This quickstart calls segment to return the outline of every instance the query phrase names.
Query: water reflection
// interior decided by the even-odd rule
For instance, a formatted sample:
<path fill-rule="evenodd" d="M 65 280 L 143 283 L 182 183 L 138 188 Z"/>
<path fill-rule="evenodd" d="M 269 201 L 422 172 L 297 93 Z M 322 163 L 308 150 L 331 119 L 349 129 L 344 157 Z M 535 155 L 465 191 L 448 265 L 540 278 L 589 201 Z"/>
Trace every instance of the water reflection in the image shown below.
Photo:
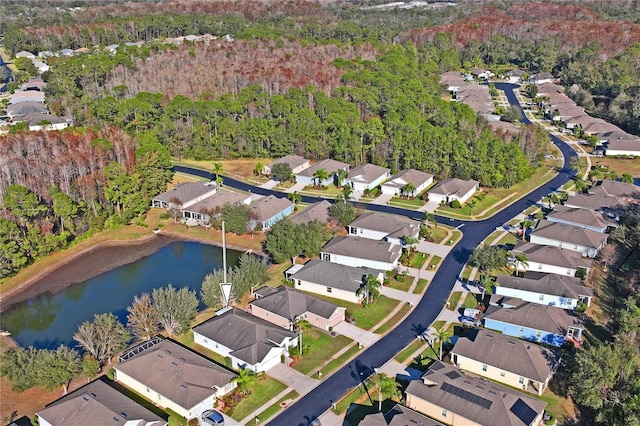
<path fill-rule="evenodd" d="M 174 242 L 164 247 L 154 254 L 127 265 L 112 270 L 81 283 L 70 286 L 55 295 L 45 293 L 14 306 L 2 314 L 2 328 L 11 332 L 13 337 L 20 345 L 54 349 L 61 343 L 72 347 L 76 345 L 72 337 L 80 323 L 93 320 L 94 313 L 112 312 L 122 321 L 126 323 L 127 308 L 131 303 L 134 296 L 171 283 L 178 288 L 186 286 L 199 292 L 201 282 L 206 274 L 222 266 L 222 250 L 218 247 L 190 242 Z M 236 265 L 241 252 L 227 250 L 228 266 Z"/>

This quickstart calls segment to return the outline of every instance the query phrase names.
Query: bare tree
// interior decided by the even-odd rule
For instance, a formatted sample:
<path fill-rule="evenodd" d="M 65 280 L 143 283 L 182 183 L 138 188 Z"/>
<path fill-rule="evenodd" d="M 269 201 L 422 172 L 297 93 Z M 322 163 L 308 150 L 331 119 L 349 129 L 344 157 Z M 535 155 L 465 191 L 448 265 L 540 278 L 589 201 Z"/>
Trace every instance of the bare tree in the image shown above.
<path fill-rule="evenodd" d="M 132 333 L 137 337 L 144 340 L 148 340 L 156 334 L 158 333 L 159 329 L 157 314 L 149 293 L 144 293 L 139 296 L 135 296 L 132 305 L 127 308 L 128 313 L 127 320 L 127 326 Z"/>
<path fill-rule="evenodd" d="M 111 313 L 106 313 L 102 314 L 95 314 L 93 322 L 84 321 L 78 328 L 78 330 L 72 337 L 103 366 L 110 361 L 114 355 L 123 350 L 131 339 L 131 335 L 121 322 Z"/>

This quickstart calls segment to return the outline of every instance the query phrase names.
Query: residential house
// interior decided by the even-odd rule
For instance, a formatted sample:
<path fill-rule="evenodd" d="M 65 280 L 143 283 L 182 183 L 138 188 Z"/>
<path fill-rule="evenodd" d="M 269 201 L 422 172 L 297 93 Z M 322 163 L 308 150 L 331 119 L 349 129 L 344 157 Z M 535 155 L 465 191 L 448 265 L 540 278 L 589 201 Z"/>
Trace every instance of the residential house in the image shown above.
<path fill-rule="evenodd" d="M 506 74 L 509 83 L 519 83 L 522 78 L 526 73 L 525 71 L 518 69 L 509 70 Z"/>
<path fill-rule="evenodd" d="M 346 308 L 338 306 L 316 297 L 286 286 L 279 286 L 275 292 L 271 291 L 263 295 L 260 288 L 253 293 L 257 298 L 247 306 L 248 312 L 257 317 L 286 329 L 293 331 L 293 326 L 295 322 L 301 319 L 307 320 L 312 326 L 328 331 L 345 319 Z"/>
<path fill-rule="evenodd" d="M 351 170 L 348 175 L 346 181 L 354 190 L 361 192 L 368 190 L 372 190 L 390 177 L 390 169 L 367 163 L 368 164 L 361 165 Z"/>
<path fill-rule="evenodd" d="M 273 166 L 277 164 L 288 164 L 290 167 L 293 175 L 295 175 L 299 173 L 310 166 L 310 161 L 304 158 L 297 155 L 287 155 L 276 160 L 264 166 L 262 172 L 265 175 L 271 175 Z"/>
<path fill-rule="evenodd" d="M 530 242 L 536 244 L 554 246 L 581 253 L 584 256 L 591 258 L 595 257 L 599 251 L 603 248 L 607 241 L 607 234 L 590 230 L 583 227 L 571 225 L 563 223 L 553 222 L 544 219 L 539 221 L 536 227 L 530 234 Z"/>
<path fill-rule="evenodd" d="M 479 68 L 473 68 L 470 72 L 471 75 L 476 79 L 483 80 L 487 80 L 492 74 L 490 71 Z"/>
<path fill-rule="evenodd" d="M 560 94 L 564 93 L 565 88 L 562 86 L 549 81 L 537 84 L 538 90 L 537 95 L 541 96 L 553 94 Z"/>
<path fill-rule="evenodd" d="M 467 336 L 458 338 L 451 352 L 451 358 L 454 364 L 464 370 L 519 389 L 539 395 L 543 394 L 560 363 L 561 354 L 538 345 L 491 331 L 482 329 L 473 329 Z"/>
<path fill-rule="evenodd" d="M 335 236 L 321 250 L 320 257 L 322 260 L 349 266 L 358 267 L 362 266 L 375 269 L 384 270 L 392 270 L 396 268 L 402 252 L 401 245 L 386 241 L 381 241 L 365 238 L 349 236 Z"/>
<path fill-rule="evenodd" d="M 164 409 L 170 409 L 189 420 L 197 417 L 204 411 L 213 407 L 216 399 L 222 397 L 237 387 L 233 380 L 237 375 L 202 356 L 172 341 L 157 337 L 149 341 L 145 342 L 131 348 L 119 357 L 119 361 L 114 367 L 116 381 L 125 386 Z"/>
<path fill-rule="evenodd" d="M 516 256 L 521 254 L 525 256 L 527 260 L 526 263 L 518 262 L 516 265 L 518 271 L 529 271 L 541 273 L 549 273 L 574 277 L 578 270 L 584 270 L 587 274 L 592 266 L 592 260 L 582 257 L 580 253 L 573 251 L 551 246 L 540 245 L 527 242 L 522 242 L 517 244 L 511 251 Z"/>
<path fill-rule="evenodd" d="M 520 129 L 516 124 L 504 121 L 496 120 L 489 121 L 489 125 L 494 132 L 498 133 L 515 135 L 515 134 L 519 133 Z"/>
<path fill-rule="evenodd" d="M 218 189 L 218 185 L 214 182 L 205 182 L 200 181 L 196 182 L 184 182 L 163 193 L 158 195 L 152 199 L 152 207 L 156 207 L 166 209 L 174 208 L 183 209 L 187 208 L 217 193 Z"/>
<path fill-rule="evenodd" d="M 404 239 L 408 237 L 414 239 L 418 239 L 420 228 L 420 222 L 410 218 L 386 213 L 377 212 L 363 213 L 347 226 L 348 235 L 377 240 L 383 240 L 395 244 L 405 245 Z"/>
<path fill-rule="evenodd" d="M 319 202 L 311 204 L 290 218 L 291 222 L 298 224 L 309 223 L 313 222 L 315 220 L 326 223 L 330 221 L 329 213 L 329 209 L 332 205 L 328 200 L 324 200 Z"/>
<path fill-rule="evenodd" d="M 448 204 L 455 200 L 459 201 L 461 204 L 467 201 L 479 188 L 479 182 L 472 180 L 465 180 L 454 178 L 449 178 L 439 182 L 428 191 L 428 196 L 430 201 L 434 201 L 438 203 L 444 203 Z"/>
<path fill-rule="evenodd" d="M 554 274 L 530 272 L 526 274 L 525 277 L 507 276 L 502 275 L 497 277 L 497 284 L 494 289 L 493 293 L 502 296 L 522 299 L 523 301 L 574 310 L 577 307 L 579 302 L 590 306 L 594 293 L 592 289 L 581 284 L 581 279 L 576 277 L 572 277 Z"/>
<path fill-rule="evenodd" d="M 439 422 L 398 403 L 395 406 L 385 413 L 379 412 L 366 415 L 358 425 L 359 426 L 406 426 L 410 425 L 421 426 L 445 426 L 444 424 Z"/>
<path fill-rule="evenodd" d="M 596 120 L 591 123 L 582 127 L 582 130 L 586 135 L 595 136 L 600 133 L 607 132 L 618 131 L 622 130 L 620 128 L 606 121 L 602 120 Z"/>
<path fill-rule="evenodd" d="M 632 139 L 615 139 L 609 141 L 606 146 L 604 150 L 604 156 L 617 156 L 636 157 L 640 156 L 640 141 Z"/>
<path fill-rule="evenodd" d="M 465 372 L 458 368 L 437 360 L 418 380 L 411 381 L 406 390 L 406 406 L 452 426 L 536 426 L 540 424 L 547 403 L 523 393 Z"/>
<path fill-rule="evenodd" d="M 27 123 L 30 131 L 43 131 L 60 130 L 69 127 L 69 123 L 66 119 L 50 114 L 45 114 L 37 112 L 31 112 L 22 116 L 15 121 L 22 121 Z"/>
<path fill-rule="evenodd" d="M 9 95 L 9 100 L 8 105 L 17 104 L 23 102 L 34 102 L 45 103 L 45 93 L 41 91 L 28 90 L 26 91 L 15 91 L 13 94 Z"/>
<path fill-rule="evenodd" d="M 446 91 L 450 91 L 455 100 L 455 95 L 461 86 L 467 84 L 464 78 L 460 72 L 456 71 L 449 71 L 441 75 L 440 80 L 440 84 L 445 87 Z"/>
<path fill-rule="evenodd" d="M 21 90 L 26 91 L 33 90 L 40 91 L 44 91 L 47 85 L 47 83 L 40 77 L 35 77 L 30 79 L 21 86 Z"/>
<path fill-rule="evenodd" d="M 509 298 L 492 294 L 491 304 L 483 315 L 484 328 L 500 331 L 506 335 L 547 344 L 553 346 L 562 347 L 566 341 L 571 341 L 576 347 L 580 344 L 583 330 L 583 326 L 579 318 L 573 315 L 567 310 L 555 307 L 541 305 L 536 303 L 525 302 L 520 299 Z"/>
<path fill-rule="evenodd" d="M 327 186 L 335 182 L 336 173 L 341 170 L 348 172 L 350 167 L 349 164 L 331 159 L 326 159 L 320 161 L 301 171 L 295 174 L 296 183 L 302 183 L 306 185 L 316 185 Z M 323 169 L 327 172 L 327 179 L 320 180 L 314 176 L 317 171 Z"/>
<path fill-rule="evenodd" d="M 21 58 L 34 59 L 36 56 L 32 53 L 24 50 L 19 52 L 15 55 L 16 57 L 17 58 Z"/>
<path fill-rule="evenodd" d="M 49 404 L 43 409 L 37 412 L 38 426 L 116 426 L 120 425 L 143 426 L 166 426 L 168 422 L 118 391 L 103 381 L 98 379 L 72 392 Z"/>
<path fill-rule="evenodd" d="M 193 327 L 194 342 L 231 360 L 233 368 L 246 368 L 256 372 L 263 372 L 280 363 L 282 356 L 288 356 L 289 348 L 298 344 L 298 338 L 296 333 L 275 325 L 260 318 L 235 308 L 231 308 L 225 312 Z"/>
<path fill-rule="evenodd" d="M 580 227 L 596 232 L 605 233 L 612 227 L 616 227 L 618 225 L 606 219 L 606 218 L 602 213 L 591 210 L 578 208 L 573 208 L 560 205 L 556 205 L 553 212 L 549 213 L 546 218 L 549 222 L 566 224 L 571 226 Z"/>
<path fill-rule="evenodd" d="M 629 202 L 640 202 L 640 187 L 634 184 L 621 182 L 619 181 L 605 179 L 598 182 L 588 190 L 588 193 L 592 195 L 598 195 L 613 196 Z"/>
<path fill-rule="evenodd" d="M 385 182 L 381 186 L 382 193 L 386 194 L 412 196 L 422 193 L 427 187 L 433 183 L 433 175 L 428 173 L 413 169 L 401 171 L 393 175 Z M 407 192 L 405 189 L 409 183 L 415 188 Z"/>
<path fill-rule="evenodd" d="M 251 195 L 222 190 L 202 200 L 183 209 L 182 213 L 185 219 L 191 219 L 196 221 L 200 224 L 208 224 L 212 217 L 219 215 L 223 206 L 227 204 L 232 205 L 242 204 L 249 205 L 251 202 Z"/>
<path fill-rule="evenodd" d="M 542 72 L 540 73 L 534 74 L 530 76 L 529 82 L 535 84 L 552 83 L 555 79 L 555 77 L 550 73 L 546 72 Z"/>
<path fill-rule="evenodd" d="M 283 219 L 294 212 L 295 204 L 286 198 L 281 198 L 271 195 L 253 202 L 250 207 L 258 223 L 260 229 L 267 230 L 277 222 Z"/>
<path fill-rule="evenodd" d="M 287 280 L 292 281 L 296 289 L 312 293 L 328 296 L 353 303 L 360 303 L 364 295 L 358 294 L 358 290 L 364 286 L 368 276 L 373 276 L 381 283 L 384 278 L 384 271 L 363 266 L 357 267 L 328 262 L 316 259 L 312 259 L 303 265 L 294 265 L 284 273 Z"/>
<path fill-rule="evenodd" d="M 8 105 L 7 110 L 7 115 L 14 121 L 18 121 L 18 119 L 26 115 L 31 113 L 48 114 L 49 111 L 46 105 L 40 102 L 28 101 L 30 102 L 21 102 L 16 104 Z"/>
<path fill-rule="evenodd" d="M 576 208 L 587 209 L 601 212 L 608 218 L 616 221 L 619 220 L 619 215 L 621 211 L 629 205 L 629 202 L 616 196 L 601 194 L 579 194 L 575 195 L 570 195 L 563 205 L 570 208 Z"/>

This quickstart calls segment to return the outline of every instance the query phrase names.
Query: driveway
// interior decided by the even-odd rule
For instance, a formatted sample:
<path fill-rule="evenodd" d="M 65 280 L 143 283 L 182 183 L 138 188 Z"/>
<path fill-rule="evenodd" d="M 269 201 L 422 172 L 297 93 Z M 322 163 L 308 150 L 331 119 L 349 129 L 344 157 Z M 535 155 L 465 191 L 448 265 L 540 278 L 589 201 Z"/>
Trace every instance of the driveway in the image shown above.
<path fill-rule="evenodd" d="M 279 182 L 272 179 L 261 185 L 260 184 L 260 188 L 267 189 L 271 189 L 275 188 L 278 184 Z"/>
<path fill-rule="evenodd" d="M 345 336 L 367 347 L 372 345 L 379 340 L 382 336 L 376 334 L 372 332 L 364 330 L 352 324 L 343 321 L 334 327 L 333 330 L 337 333 Z"/>
<path fill-rule="evenodd" d="M 387 205 L 390 200 L 392 199 L 393 195 L 391 194 L 383 194 L 381 195 L 370 202 L 372 204 Z"/>
<path fill-rule="evenodd" d="M 308 393 L 317 386 L 318 381 L 307 376 L 283 364 L 279 363 L 267 371 L 267 374 L 272 377 L 298 392 L 299 394 L 303 395 Z"/>
<path fill-rule="evenodd" d="M 285 192 L 288 193 L 292 193 L 297 191 L 299 192 L 303 190 L 306 185 L 303 183 L 297 183 L 295 184 L 289 188 L 285 189 L 284 193 Z"/>

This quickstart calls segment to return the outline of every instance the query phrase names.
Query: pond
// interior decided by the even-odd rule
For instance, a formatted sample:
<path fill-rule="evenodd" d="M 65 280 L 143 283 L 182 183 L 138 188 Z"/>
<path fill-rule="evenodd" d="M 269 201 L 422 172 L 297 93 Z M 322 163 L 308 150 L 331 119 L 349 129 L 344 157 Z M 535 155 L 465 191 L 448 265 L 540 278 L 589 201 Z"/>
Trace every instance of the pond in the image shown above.
<path fill-rule="evenodd" d="M 151 293 L 154 288 L 164 287 L 170 284 L 177 288 L 186 286 L 196 291 L 198 295 L 203 278 L 214 269 L 223 267 L 222 251 L 220 247 L 192 242 L 176 241 L 170 243 L 152 254 L 79 283 L 68 286 L 54 294 L 47 292 L 18 303 L 2 313 L 2 329 L 9 331 L 20 346 L 52 349 L 62 344 L 72 347 L 76 345 L 73 336 L 79 324 L 85 321 L 92 321 L 95 314 L 112 312 L 126 325 L 127 308 L 132 303 L 134 296 L 146 292 Z M 227 259 L 228 267 L 236 265 L 242 252 L 227 249 Z M 117 246 L 99 249 L 103 251 L 118 250 Z"/>

